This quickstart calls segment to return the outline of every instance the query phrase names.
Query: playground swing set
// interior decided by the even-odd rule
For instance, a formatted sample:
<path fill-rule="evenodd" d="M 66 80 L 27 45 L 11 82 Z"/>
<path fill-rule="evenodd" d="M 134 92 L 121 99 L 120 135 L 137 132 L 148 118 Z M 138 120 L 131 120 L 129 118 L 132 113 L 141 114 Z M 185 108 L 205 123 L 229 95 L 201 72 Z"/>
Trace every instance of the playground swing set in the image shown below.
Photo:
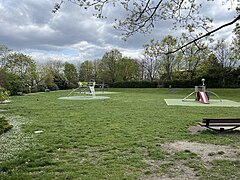
<path fill-rule="evenodd" d="M 182 99 L 183 103 L 185 100 L 186 102 L 188 98 L 194 94 L 195 94 L 195 101 L 200 101 L 204 104 L 208 104 L 210 103 L 209 100 L 210 93 L 214 95 L 218 98 L 220 102 L 222 102 L 221 98 L 215 93 L 211 91 L 207 90 L 209 91 L 206 90 L 205 82 L 204 84 L 205 80 L 203 77 L 202 81 L 202 85 L 200 86 L 195 86 L 195 90 L 188 95 L 184 98 Z"/>

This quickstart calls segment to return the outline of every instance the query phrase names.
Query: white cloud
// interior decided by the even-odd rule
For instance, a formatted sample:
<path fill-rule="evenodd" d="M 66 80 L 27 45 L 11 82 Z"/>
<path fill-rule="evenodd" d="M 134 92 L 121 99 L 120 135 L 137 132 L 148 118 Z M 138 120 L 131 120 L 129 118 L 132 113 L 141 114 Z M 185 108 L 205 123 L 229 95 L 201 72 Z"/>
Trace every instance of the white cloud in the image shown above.
<path fill-rule="evenodd" d="M 0 0 L 0 43 L 5 45 L 12 49 L 26 53 L 32 56 L 34 60 L 43 61 L 51 60 L 76 61 L 92 60 L 101 58 L 104 53 L 113 49 L 118 49 L 125 56 L 129 56 L 135 58 L 141 57 L 142 45 L 148 43 L 151 38 L 160 40 L 165 36 L 169 34 L 174 36 L 179 34 L 181 30 L 175 31 L 171 31 L 171 23 L 167 21 L 156 24 L 152 33 L 147 35 L 137 34 L 131 37 L 125 43 L 121 38 L 121 33 L 112 27 L 114 19 L 120 16 L 124 16 L 124 12 L 122 8 L 105 8 L 104 14 L 109 18 L 102 20 L 93 17 L 91 11 L 86 11 L 70 3 L 64 3 L 60 10 L 56 13 L 52 15 L 51 11 L 54 5 L 59 0 L 46 0 L 42 1 L 32 0 Z M 214 6 L 211 2 L 204 6 L 202 13 L 215 19 L 214 24 L 215 27 L 229 21 L 234 15 L 234 10 L 226 11 L 229 4 L 222 7 L 220 1 L 213 2 L 221 5 Z M 216 33 L 216 38 L 230 39 L 233 26 Z"/>
<path fill-rule="evenodd" d="M 57 52 L 59 53 L 51 52 L 51 53 L 43 51 L 41 52 L 36 52 L 32 51 L 34 52 L 29 52 L 29 55 L 38 62 L 42 63 L 46 63 L 48 61 L 62 61 L 63 63 L 66 62 L 70 62 L 76 64 L 79 62 L 82 62 L 82 57 L 79 53 L 77 56 L 66 54 L 63 52 Z"/>

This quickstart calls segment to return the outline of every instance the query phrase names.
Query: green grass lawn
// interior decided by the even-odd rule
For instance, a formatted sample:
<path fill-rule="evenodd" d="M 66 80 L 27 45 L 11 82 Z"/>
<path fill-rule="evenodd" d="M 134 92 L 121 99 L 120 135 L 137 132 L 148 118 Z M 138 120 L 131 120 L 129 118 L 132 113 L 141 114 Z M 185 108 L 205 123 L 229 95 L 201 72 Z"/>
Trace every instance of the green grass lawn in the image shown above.
<path fill-rule="evenodd" d="M 5 110 L 0 113 L 18 127 L 19 138 L 13 144 L 14 138 L 7 139 L 7 143 L 12 145 L 4 152 L 0 151 L 0 156 L 4 155 L 7 151 L 11 151 L 11 155 L 5 157 L 0 157 L 0 179 L 124 179 L 138 179 L 163 175 L 167 173 L 180 161 L 195 171 L 198 178 L 205 179 L 211 174 L 211 179 L 226 179 L 239 176 L 240 160 L 222 160 L 214 161 L 207 165 L 199 159 L 199 156 L 187 150 L 182 152 L 174 153 L 167 152 L 162 148 L 163 144 L 178 141 L 185 141 L 223 145 L 235 147 L 240 147 L 240 132 L 218 133 L 207 130 L 196 134 L 191 134 L 187 128 L 197 125 L 203 117 L 240 117 L 240 109 L 231 107 L 201 107 L 167 106 L 164 99 L 183 98 L 193 90 L 190 89 L 110 89 L 120 93 L 105 95 L 111 99 L 88 101 L 79 101 L 61 100 L 57 98 L 67 95 L 70 91 L 62 91 L 42 93 L 11 97 L 12 102 L 7 105 L 0 105 L 0 109 Z M 240 89 L 213 89 L 221 98 L 240 102 Z M 158 162 L 158 166 L 156 167 L 148 163 L 149 161 Z M 44 133 L 33 134 L 40 129 Z M 8 133 L 13 133 L 14 129 Z"/>

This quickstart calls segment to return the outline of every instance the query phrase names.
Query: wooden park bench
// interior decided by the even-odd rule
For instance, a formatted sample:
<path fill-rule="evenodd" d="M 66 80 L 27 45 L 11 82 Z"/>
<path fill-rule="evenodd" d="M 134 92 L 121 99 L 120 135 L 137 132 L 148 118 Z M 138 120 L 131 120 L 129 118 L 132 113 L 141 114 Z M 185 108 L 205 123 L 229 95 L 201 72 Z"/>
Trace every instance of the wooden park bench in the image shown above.
<path fill-rule="evenodd" d="M 240 118 L 203 118 L 202 122 L 201 123 L 197 123 L 201 126 L 203 126 L 213 130 L 222 131 L 232 130 L 237 128 L 240 127 Z"/>

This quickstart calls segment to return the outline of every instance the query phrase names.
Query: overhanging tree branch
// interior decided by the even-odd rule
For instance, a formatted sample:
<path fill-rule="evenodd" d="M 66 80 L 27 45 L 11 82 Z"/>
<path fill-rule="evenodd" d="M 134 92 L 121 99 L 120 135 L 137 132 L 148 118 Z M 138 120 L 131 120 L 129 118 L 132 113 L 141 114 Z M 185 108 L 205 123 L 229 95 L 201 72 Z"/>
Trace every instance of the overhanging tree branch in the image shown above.
<path fill-rule="evenodd" d="M 141 11 L 139 17 L 135 20 L 137 21 L 142 18 L 142 16 L 147 9 L 149 5 L 150 1 L 151 0 L 148 0 L 148 1 L 145 6 L 145 8 Z"/>
<path fill-rule="evenodd" d="M 209 36 L 214 33 L 225 27 L 229 26 L 235 23 L 239 20 L 240 20 L 240 15 L 238 15 L 235 19 L 230 22 L 223 25 L 209 32 L 208 32 L 205 34 L 187 43 L 173 51 L 168 52 L 165 54 L 169 54 L 174 53 L 180 50 L 181 50 L 189 45 L 193 43 L 195 43 L 199 40 L 205 37 Z"/>
<path fill-rule="evenodd" d="M 176 49 L 172 51 L 165 52 L 164 54 L 169 54 L 174 53 L 180 50 L 184 50 L 184 48 L 193 43 L 197 43 L 201 39 L 207 37 L 223 28 L 233 24 L 240 19 L 240 15 L 230 22 L 223 25 L 211 31 L 208 31 L 209 27 L 207 23 L 212 21 L 212 19 L 205 17 L 201 17 L 199 14 L 201 6 L 201 3 L 196 2 L 196 0 L 172 0 L 168 1 L 160 0 L 157 1 L 153 0 L 145 0 L 133 1 L 132 5 L 130 0 L 59 0 L 60 2 L 55 5 L 53 12 L 56 12 L 64 2 L 68 1 L 74 4 L 76 4 L 85 9 L 89 7 L 94 7 L 94 11 L 96 12 L 95 16 L 99 18 L 104 18 L 102 15 L 103 7 L 107 4 L 111 3 L 114 7 L 117 2 L 123 5 L 124 9 L 129 13 L 124 21 L 115 19 L 116 24 L 115 28 L 123 31 L 124 38 L 125 40 L 130 36 L 137 32 L 144 33 L 148 33 L 154 28 L 155 22 L 162 20 L 174 19 L 175 23 L 173 23 L 175 29 L 177 27 L 177 23 L 180 23 L 180 27 L 185 27 L 190 33 L 199 28 L 203 28 L 207 33 L 198 37 L 187 43 L 182 45 Z M 229 0 L 221 0 L 224 1 L 231 1 Z"/>
<path fill-rule="evenodd" d="M 136 13 L 140 15 L 134 20 L 132 24 L 136 27 L 129 31 L 128 30 L 127 28 L 126 33 L 126 37 L 128 37 L 135 33 L 136 32 L 140 31 L 142 28 L 147 27 L 148 30 L 148 27 L 154 27 L 153 23 L 154 21 L 154 16 L 156 13 L 156 12 L 160 6 L 162 4 L 163 0 L 160 0 L 155 7 L 149 7 L 149 5 L 150 1 L 148 1 L 145 7 L 142 12 Z M 148 16 L 147 18 L 143 18 L 144 13 L 148 14 Z M 149 25 L 146 24 L 149 23 Z M 121 23 L 120 26 L 122 25 Z M 152 11 L 153 9 L 153 13 Z"/>

